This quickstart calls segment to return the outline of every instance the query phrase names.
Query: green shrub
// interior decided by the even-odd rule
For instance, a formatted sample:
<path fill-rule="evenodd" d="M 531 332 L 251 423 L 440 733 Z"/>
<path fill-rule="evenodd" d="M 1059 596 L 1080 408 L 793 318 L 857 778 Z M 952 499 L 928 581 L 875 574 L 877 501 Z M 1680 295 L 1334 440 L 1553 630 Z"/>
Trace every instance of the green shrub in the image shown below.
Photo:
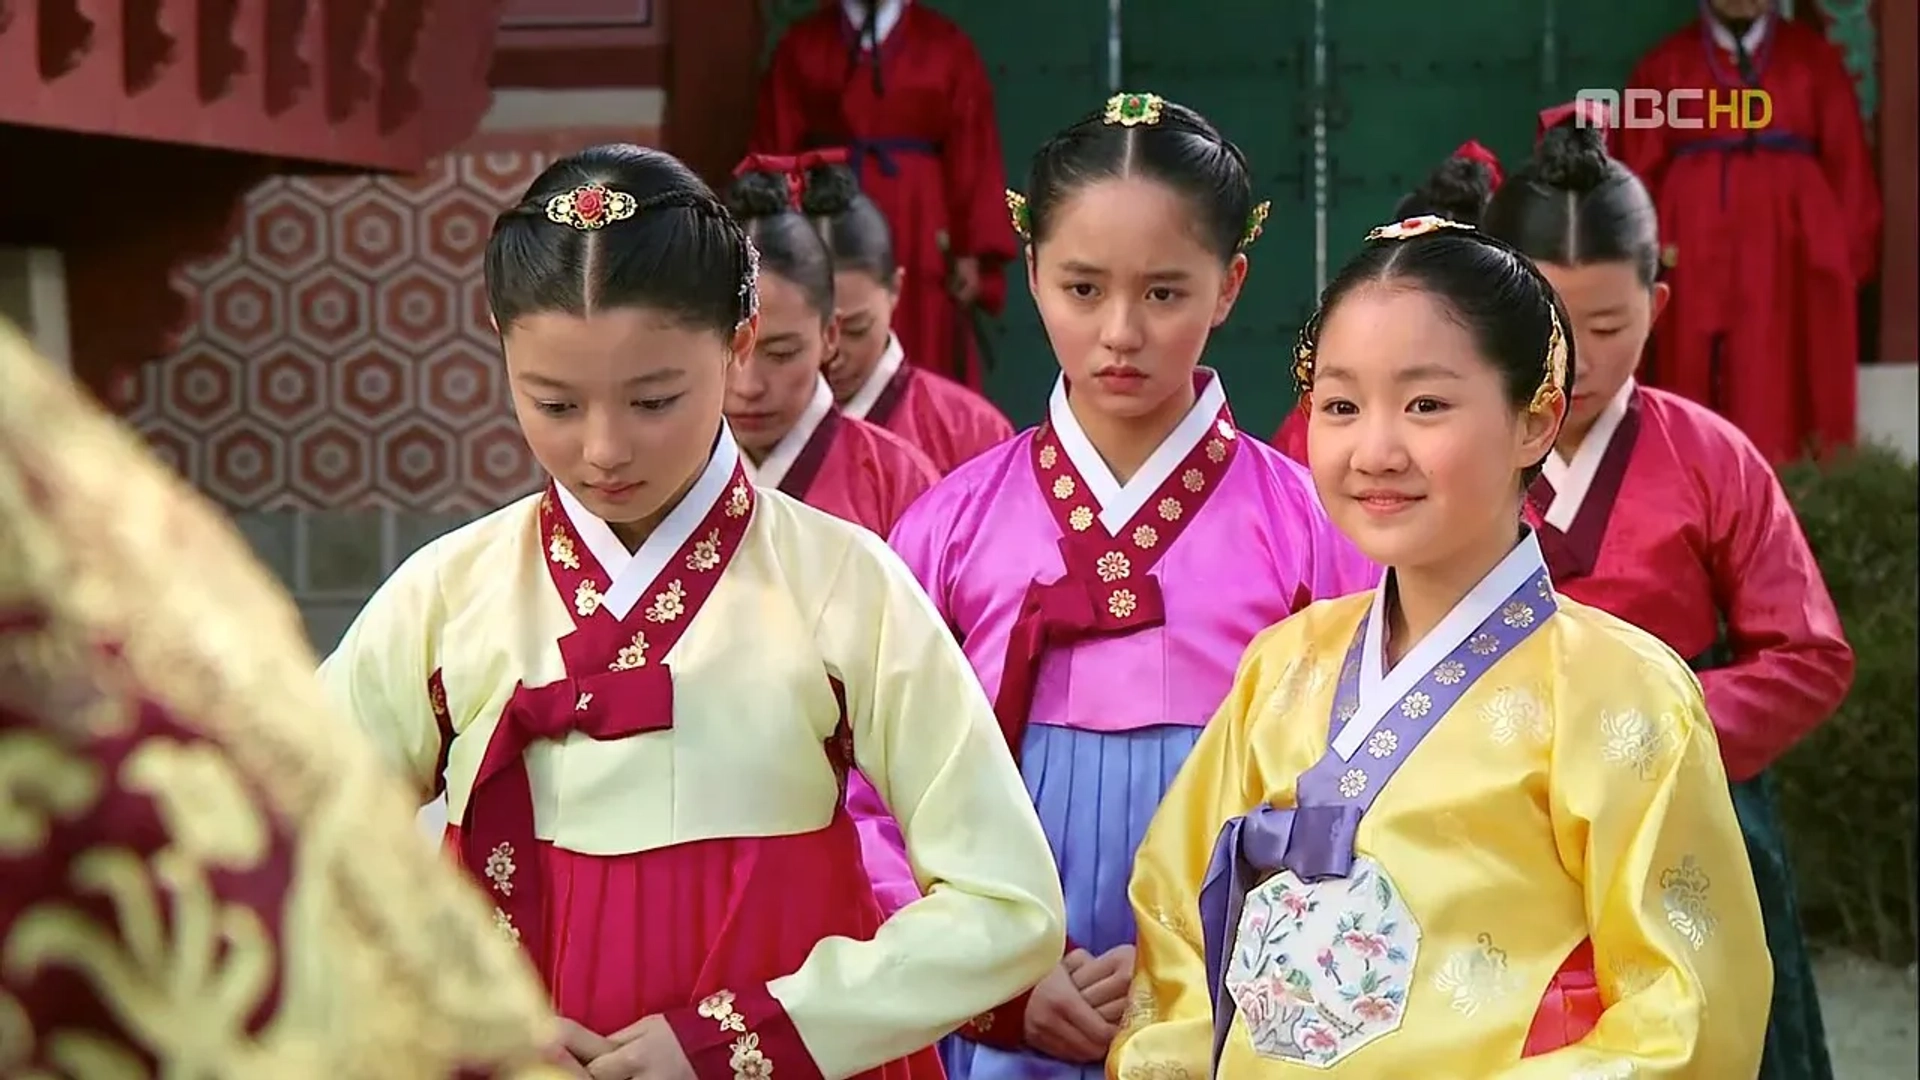
<path fill-rule="evenodd" d="M 1916 787 L 1916 728 L 1920 713 L 1916 684 L 1917 618 L 1920 614 L 1920 471 L 1889 449 L 1871 446 L 1819 465 L 1802 462 L 1782 471 L 1782 477 L 1841 616 L 1857 665 L 1851 692 L 1838 713 L 1782 759 L 1775 769 L 1806 929 L 1816 941 L 1891 963 L 1908 964 L 1914 959 L 1916 897 L 1913 840 Z"/>

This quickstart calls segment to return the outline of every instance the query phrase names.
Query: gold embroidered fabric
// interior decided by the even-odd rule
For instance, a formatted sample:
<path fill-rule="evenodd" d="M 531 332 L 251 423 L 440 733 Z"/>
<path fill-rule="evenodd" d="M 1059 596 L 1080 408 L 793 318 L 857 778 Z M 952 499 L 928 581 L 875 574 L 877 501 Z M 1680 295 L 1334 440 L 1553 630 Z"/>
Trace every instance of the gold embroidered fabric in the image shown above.
<path fill-rule="evenodd" d="M 536 1062 L 553 1033 L 541 986 L 516 952 L 493 932 L 481 899 L 414 831 L 412 808 L 353 728 L 324 708 L 297 614 L 228 524 L 0 324 L 0 1075 L 27 1080 L 168 1076 L 228 1080 L 386 1080 L 558 1076 Z"/>

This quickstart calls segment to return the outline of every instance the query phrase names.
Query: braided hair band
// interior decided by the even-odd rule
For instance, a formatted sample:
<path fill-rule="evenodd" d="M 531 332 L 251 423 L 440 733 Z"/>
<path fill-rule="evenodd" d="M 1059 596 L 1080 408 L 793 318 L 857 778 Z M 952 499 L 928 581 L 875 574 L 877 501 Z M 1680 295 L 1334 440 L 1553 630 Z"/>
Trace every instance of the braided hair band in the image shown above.
<path fill-rule="evenodd" d="M 547 199 L 544 208 L 548 221 L 590 234 L 616 223 L 632 219 L 642 211 L 682 206 L 703 212 L 725 223 L 739 238 L 743 251 L 739 292 L 741 316 L 740 323 L 744 325 L 758 313 L 757 279 L 759 266 L 758 253 L 750 238 L 723 206 L 712 200 L 689 192 L 669 192 L 642 200 L 598 182 L 590 182 L 557 194 Z"/>
<path fill-rule="evenodd" d="M 1166 99 L 1151 92 L 1116 93 L 1107 100 L 1100 115 L 1101 124 L 1125 128 L 1157 126 L 1163 118 Z M 1005 191 L 1005 199 L 1014 231 L 1023 241 L 1031 242 L 1031 217 L 1027 199 L 1019 192 L 1010 188 Z M 1244 253 L 1261 235 L 1271 210 L 1271 202 L 1262 200 L 1250 212 L 1235 250 Z"/>
<path fill-rule="evenodd" d="M 1542 382 L 1536 389 L 1529 405 L 1529 412 L 1542 413 L 1549 411 L 1557 401 L 1564 399 L 1568 365 L 1568 349 L 1558 310 L 1551 300 L 1551 287 L 1535 273 L 1535 277 L 1549 293 L 1550 333 Z M 1315 357 L 1322 313 L 1316 312 L 1301 329 L 1296 345 L 1292 373 L 1301 410 L 1310 411 Z M 1376 227 L 1367 233 L 1366 242 L 1398 242 L 1455 228 L 1486 238 L 1472 226 L 1433 215 L 1424 215 Z M 1524 256 L 1519 256 L 1524 266 L 1532 267 Z"/>

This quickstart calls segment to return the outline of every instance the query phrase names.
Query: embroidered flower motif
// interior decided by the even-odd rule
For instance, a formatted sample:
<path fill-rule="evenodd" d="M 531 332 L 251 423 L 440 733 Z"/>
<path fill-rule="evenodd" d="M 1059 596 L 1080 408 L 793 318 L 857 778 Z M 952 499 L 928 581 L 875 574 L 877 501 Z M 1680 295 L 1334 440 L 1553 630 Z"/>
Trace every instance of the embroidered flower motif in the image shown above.
<path fill-rule="evenodd" d="M 1076 531 L 1084 531 L 1092 525 L 1095 517 L 1094 512 L 1086 506 L 1080 506 L 1073 509 L 1069 515 L 1069 525 Z"/>
<path fill-rule="evenodd" d="M 1718 922 L 1709 907 L 1710 879 L 1692 855 L 1683 858 L 1679 865 L 1663 872 L 1659 879 L 1662 890 L 1662 900 L 1669 926 L 1697 951 L 1705 947 L 1712 937 Z"/>
<path fill-rule="evenodd" d="M 1182 518 L 1183 508 L 1179 501 L 1171 497 L 1164 497 L 1157 503 L 1157 512 L 1164 521 L 1175 522 Z"/>
<path fill-rule="evenodd" d="M 1553 589 L 1551 581 L 1548 577 L 1543 576 L 1538 579 L 1537 588 L 1537 592 L 1541 600 L 1550 600 L 1553 595 Z"/>
<path fill-rule="evenodd" d="M 493 913 L 494 928 L 510 941 L 517 944 L 521 938 L 520 931 L 513 925 L 510 917 L 500 907 L 495 907 Z"/>
<path fill-rule="evenodd" d="M 721 1030 L 744 1033 L 746 1030 L 744 1017 L 734 1008 L 735 996 L 731 991 L 722 990 L 708 996 L 698 1003 L 697 1014 L 703 1018 L 714 1020 L 719 1024 Z"/>
<path fill-rule="evenodd" d="M 1096 563 L 1096 572 L 1103 582 L 1111 583 L 1129 577 L 1131 572 L 1130 562 L 1122 552 L 1110 551 L 1100 557 Z"/>
<path fill-rule="evenodd" d="M 714 529 L 704 538 L 697 541 L 685 560 L 685 565 L 690 571 L 699 572 L 712 571 L 720 562 L 719 550 L 720 538 L 718 530 Z"/>
<path fill-rule="evenodd" d="M 758 1034 L 749 1034 L 732 1043 L 729 1063 L 734 1071 L 734 1080 L 766 1080 L 773 1074 L 773 1064 L 759 1048 Z"/>
<path fill-rule="evenodd" d="M 1456 660 L 1446 660 L 1436 667 L 1433 672 L 1433 678 L 1438 685 L 1449 686 L 1456 685 L 1464 678 L 1467 673 L 1465 666 Z"/>
<path fill-rule="evenodd" d="M 1489 656 L 1499 649 L 1499 641 L 1491 635 L 1483 632 L 1475 635 L 1468 643 L 1469 650 L 1477 656 Z"/>
<path fill-rule="evenodd" d="M 604 598 L 592 580 L 583 580 L 577 585 L 574 600 L 574 605 L 577 615 L 583 618 L 591 616 L 598 610 Z"/>
<path fill-rule="evenodd" d="M 1546 742 L 1549 736 L 1545 710 L 1538 698 L 1527 690 L 1505 687 L 1499 689 L 1481 706 L 1480 716 L 1489 726 L 1489 735 L 1497 745 L 1506 745 L 1522 737 L 1537 743 Z"/>
<path fill-rule="evenodd" d="M 1398 743 L 1397 734 L 1390 730 L 1383 729 L 1375 732 L 1369 737 L 1366 747 L 1369 754 L 1375 758 L 1384 758 L 1390 755 L 1397 749 Z"/>
<path fill-rule="evenodd" d="M 1415 691 L 1406 696 L 1401 703 L 1400 708 L 1402 715 L 1409 719 L 1419 720 L 1427 716 L 1431 710 L 1433 700 L 1425 692 Z"/>
<path fill-rule="evenodd" d="M 429 698 L 430 708 L 437 722 L 446 723 L 450 721 L 450 715 L 445 691 L 441 680 L 437 678 L 429 679 Z"/>
<path fill-rule="evenodd" d="M 503 842 L 494 847 L 489 854 L 484 869 L 485 876 L 502 895 L 512 895 L 512 878 L 516 870 L 511 844 Z"/>
<path fill-rule="evenodd" d="M 1215 421 L 1215 428 L 1220 438 L 1229 442 L 1237 438 L 1237 432 L 1232 425 L 1223 418 Z"/>
<path fill-rule="evenodd" d="M 1132 615 L 1137 607 L 1137 598 L 1134 593 L 1127 589 L 1118 589 L 1109 597 L 1108 608 L 1111 617 L 1123 619 Z"/>
<path fill-rule="evenodd" d="M 575 709 L 576 712 L 585 712 L 591 704 L 594 696 L 591 692 L 580 694 L 576 702 Z"/>
<path fill-rule="evenodd" d="M 1217 464 L 1223 461 L 1226 455 L 1226 444 L 1223 440 L 1216 438 L 1208 440 L 1205 449 L 1206 456 L 1210 462 Z"/>
<path fill-rule="evenodd" d="M 1342 776 L 1338 785 L 1339 794 L 1346 798 L 1356 798 L 1367 788 L 1368 777 L 1365 772 L 1357 768 L 1347 770 Z"/>
<path fill-rule="evenodd" d="M 1138 526 L 1132 531 L 1131 538 L 1133 543 L 1142 550 L 1150 550 L 1158 543 L 1158 532 L 1149 525 L 1143 524 Z"/>
<path fill-rule="evenodd" d="M 1515 989 L 1517 984 L 1510 971 L 1506 951 L 1494 947 L 1490 934 L 1480 934 L 1476 946 L 1455 952 L 1446 958 L 1431 979 L 1432 988 L 1448 998 L 1450 1007 L 1463 1016 L 1471 1017 L 1482 1007 L 1504 998 Z"/>
<path fill-rule="evenodd" d="M 1603 711 L 1600 717 L 1601 730 L 1606 740 L 1602 748 L 1603 759 L 1611 763 L 1622 765 L 1643 781 L 1654 778 L 1665 755 L 1674 722 L 1670 715 L 1651 720 L 1637 710 L 1629 709 L 1619 713 Z"/>
<path fill-rule="evenodd" d="M 1053 469 L 1058 461 L 1058 453 L 1055 447 L 1051 445 L 1045 445 L 1040 449 L 1038 457 L 1040 466 L 1044 469 Z"/>
<path fill-rule="evenodd" d="M 1188 468 L 1182 473 L 1181 482 L 1185 489 L 1193 493 L 1199 493 L 1203 489 L 1205 481 L 1204 475 L 1198 468 Z"/>
<path fill-rule="evenodd" d="M 1421 928 L 1391 879 L 1369 857 L 1356 855 L 1350 876 L 1306 883 L 1286 869 L 1248 893 L 1221 980 L 1234 1002 L 1251 1049 L 1262 1057 L 1325 1069 L 1401 1026 L 1419 959 Z"/>
<path fill-rule="evenodd" d="M 751 497 L 747 485 L 743 482 L 737 482 L 731 490 L 725 512 L 728 517 L 737 518 L 744 516 L 750 508 Z"/>
<path fill-rule="evenodd" d="M 608 669 L 612 671 L 622 671 L 636 669 L 644 666 L 647 662 L 646 656 L 649 646 L 643 632 L 636 632 L 631 642 L 620 650 L 615 660 Z"/>
<path fill-rule="evenodd" d="M 570 535 L 560 528 L 556 526 L 549 540 L 548 550 L 550 561 L 569 570 L 579 570 L 580 563 Z"/>
<path fill-rule="evenodd" d="M 685 613 L 684 597 L 685 593 L 681 582 L 677 579 L 670 582 L 665 590 L 656 596 L 647 610 L 646 617 L 650 622 L 663 623 L 674 621 Z"/>
<path fill-rule="evenodd" d="M 1051 489 L 1054 496 L 1057 500 L 1065 500 L 1072 497 L 1076 489 L 1076 485 L 1073 478 L 1069 476 L 1063 475 L 1055 478 Z"/>
<path fill-rule="evenodd" d="M 1357 713 L 1358 705 L 1354 702 L 1347 702 L 1340 705 L 1336 711 L 1336 723 L 1343 725 L 1351 721 Z"/>
<path fill-rule="evenodd" d="M 1532 607 L 1519 601 L 1511 601 L 1502 609 L 1502 622 L 1510 628 L 1523 629 L 1531 626 L 1536 618 Z"/>

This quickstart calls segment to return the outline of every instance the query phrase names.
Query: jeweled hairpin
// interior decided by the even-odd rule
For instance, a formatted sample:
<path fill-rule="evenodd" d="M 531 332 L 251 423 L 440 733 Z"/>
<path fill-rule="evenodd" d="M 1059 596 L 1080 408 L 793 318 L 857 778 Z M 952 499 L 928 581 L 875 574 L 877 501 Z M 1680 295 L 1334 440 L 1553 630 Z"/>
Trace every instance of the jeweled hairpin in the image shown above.
<path fill-rule="evenodd" d="M 1243 251 L 1250 247 L 1262 234 L 1265 223 L 1270 213 L 1271 207 L 1270 201 L 1262 201 L 1253 208 L 1248 217 L 1238 249 Z"/>
<path fill-rule="evenodd" d="M 570 191 L 553 196 L 546 204 L 546 216 L 555 223 L 566 225 L 582 231 L 594 231 L 611 223 L 629 219 L 637 212 L 637 201 L 629 194 L 613 190 L 601 184 L 594 183 L 580 186 Z"/>
<path fill-rule="evenodd" d="M 1142 125 L 1151 126 L 1160 123 L 1165 100 L 1156 94 L 1148 93 L 1120 93 L 1108 98 L 1102 118 L 1105 124 L 1129 127 Z"/>
<path fill-rule="evenodd" d="M 1371 242 L 1381 240 L 1404 240 L 1449 228 L 1472 231 L 1474 226 L 1433 215 L 1423 215 L 1376 227 L 1367 234 L 1366 241 Z"/>
<path fill-rule="evenodd" d="M 1018 236 L 1023 240 L 1030 239 L 1030 217 L 1028 203 L 1024 195 L 1008 188 L 1004 194 L 1012 226 Z"/>
<path fill-rule="evenodd" d="M 1557 309 L 1550 306 L 1551 328 L 1546 360 L 1546 371 L 1541 385 L 1537 388 L 1530 405 L 1530 410 L 1537 413 L 1548 411 L 1555 400 L 1563 396 L 1567 373 L 1568 355 L 1566 341 Z"/>

